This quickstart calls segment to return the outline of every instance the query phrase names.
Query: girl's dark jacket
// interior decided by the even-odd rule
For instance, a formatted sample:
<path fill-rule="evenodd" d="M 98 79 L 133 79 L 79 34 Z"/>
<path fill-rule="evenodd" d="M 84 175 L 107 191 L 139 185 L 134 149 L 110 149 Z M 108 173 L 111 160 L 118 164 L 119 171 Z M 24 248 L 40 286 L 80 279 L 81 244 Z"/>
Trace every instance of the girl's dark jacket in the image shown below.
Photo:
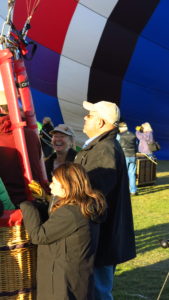
<path fill-rule="evenodd" d="M 135 241 L 133 225 L 132 211 L 129 190 L 129 185 L 125 157 L 120 145 L 116 139 L 117 129 L 114 129 L 99 136 L 94 140 L 85 148 L 80 151 L 75 158 L 75 162 L 84 166 L 88 173 L 93 188 L 100 190 L 104 195 L 107 201 L 108 207 L 107 221 L 101 224 L 99 243 L 96 258 L 96 266 L 112 265 L 124 262 L 135 257 Z"/>
<path fill-rule="evenodd" d="M 93 289 L 93 270 L 94 258 L 98 242 L 99 231 L 100 225 L 86 217 L 83 216 L 78 206 L 74 206 L 66 205 L 61 207 L 52 213 L 49 218 L 45 223 L 41 224 L 38 210 L 33 206 L 31 202 L 24 202 L 20 205 L 23 215 L 24 223 L 33 243 L 38 245 L 37 287 L 37 300 L 69 300 L 94 300 Z M 97 217 L 97 222 L 100 222 Z"/>

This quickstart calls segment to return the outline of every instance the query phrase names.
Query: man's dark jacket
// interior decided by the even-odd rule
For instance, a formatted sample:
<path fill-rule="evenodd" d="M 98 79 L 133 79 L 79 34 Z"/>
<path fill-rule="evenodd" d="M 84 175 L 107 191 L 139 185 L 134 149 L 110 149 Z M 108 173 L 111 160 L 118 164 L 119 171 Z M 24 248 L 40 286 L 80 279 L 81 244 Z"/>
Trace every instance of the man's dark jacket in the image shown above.
<path fill-rule="evenodd" d="M 75 162 L 84 166 L 88 173 L 93 188 L 100 190 L 105 195 L 108 206 L 108 215 L 106 221 L 101 224 L 100 239 L 96 259 L 96 266 L 112 265 L 124 262 L 135 257 L 135 242 L 133 224 L 132 211 L 129 190 L 129 185 L 125 159 L 124 154 L 119 143 L 116 139 L 117 130 L 116 129 L 106 132 L 95 139 L 85 148 L 80 151 L 75 158 Z"/>
<path fill-rule="evenodd" d="M 119 138 L 119 142 L 123 150 L 126 157 L 135 157 L 136 155 L 137 149 L 137 145 L 136 138 L 135 134 L 127 130 L 119 134 L 120 140 Z"/>

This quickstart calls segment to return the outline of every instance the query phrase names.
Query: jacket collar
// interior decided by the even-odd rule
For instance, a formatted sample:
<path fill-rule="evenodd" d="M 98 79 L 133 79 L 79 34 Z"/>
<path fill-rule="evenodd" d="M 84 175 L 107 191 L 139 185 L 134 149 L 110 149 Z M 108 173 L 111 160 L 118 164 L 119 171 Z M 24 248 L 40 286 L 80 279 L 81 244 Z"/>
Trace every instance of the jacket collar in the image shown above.
<path fill-rule="evenodd" d="M 83 149 L 81 150 L 88 150 L 90 149 L 100 141 L 108 137 L 115 138 L 116 138 L 117 132 L 118 132 L 118 128 L 114 128 L 114 129 L 107 131 L 97 137 Z"/>

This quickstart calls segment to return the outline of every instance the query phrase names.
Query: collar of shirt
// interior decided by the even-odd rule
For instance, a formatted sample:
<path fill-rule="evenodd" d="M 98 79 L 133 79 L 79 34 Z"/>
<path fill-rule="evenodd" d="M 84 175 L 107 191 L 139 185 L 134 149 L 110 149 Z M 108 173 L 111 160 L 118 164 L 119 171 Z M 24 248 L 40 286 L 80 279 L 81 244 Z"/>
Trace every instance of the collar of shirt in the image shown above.
<path fill-rule="evenodd" d="M 99 136 L 95 136 L 91 138 L 89 138 L 89 139 L 85 141 L 84 146 L 83 144 L 82 149 L 86 148 L 94 139 L 98 137 Z"/>

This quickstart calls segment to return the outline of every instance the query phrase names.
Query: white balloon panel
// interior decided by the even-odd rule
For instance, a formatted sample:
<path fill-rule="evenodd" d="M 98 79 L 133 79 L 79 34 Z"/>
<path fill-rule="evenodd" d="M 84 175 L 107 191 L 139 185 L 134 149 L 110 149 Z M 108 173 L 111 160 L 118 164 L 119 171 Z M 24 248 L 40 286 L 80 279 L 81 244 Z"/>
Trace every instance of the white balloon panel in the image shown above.
<path fill-rule="evenodd" d="M 106 22 L 106 19 L 92 11 L 81 5 L 78 5 L 70 23 L 65 39 L 64 44 L 62 51 L 62 55 L 72 59 L 90 67 L 92 63 L 96 50 Z"/>
<path fill-rule="evenodd" d="M 61 56 L 60 59 L 58 76 L 57 87 L 57 92 L 58 98 L 59 98 L 76 103 L 81 105 L 81 101 L 87 99 L 88 82 L 90 69 L 88 67 L 78 63 L 63 56 Z"/>
<path fill-rule="evenodd" d="M 108 18 L 110 14 L 116 5 L 118 1 L 119 0 L 81 0 L 78 2 L 84 5 L 90 9 L 101 15 L 106 16 L 104 17 Z"/>

